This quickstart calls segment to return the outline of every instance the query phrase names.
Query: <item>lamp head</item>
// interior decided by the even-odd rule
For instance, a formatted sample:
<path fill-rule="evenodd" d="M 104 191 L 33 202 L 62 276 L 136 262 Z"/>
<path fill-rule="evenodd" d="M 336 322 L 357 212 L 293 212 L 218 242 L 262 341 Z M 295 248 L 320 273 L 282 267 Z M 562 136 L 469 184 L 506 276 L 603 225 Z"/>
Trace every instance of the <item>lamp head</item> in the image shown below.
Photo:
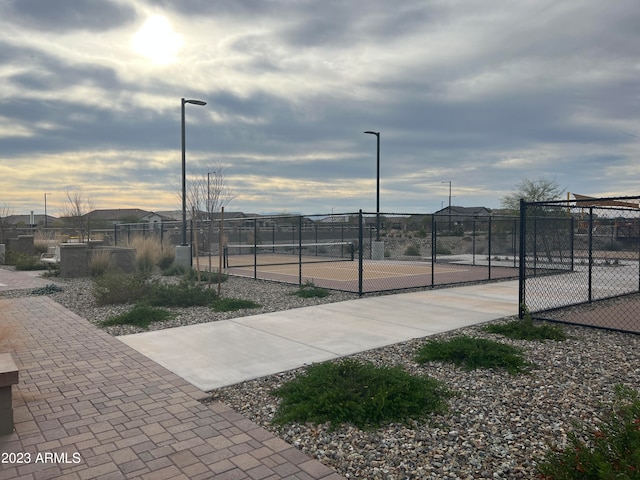
<path fill-rule="evenodd" d="M 379 136 L 380 132 L 368 131 L 363 132 L 366 134 L 370 134 L 374 135 Z"/>
<path fill-rule="evenodd" d="M 202 106 L 206 105 L 206 102 L 200 100 L 190 99 L 182 99 L 182 102 L 196 105 Z"/>

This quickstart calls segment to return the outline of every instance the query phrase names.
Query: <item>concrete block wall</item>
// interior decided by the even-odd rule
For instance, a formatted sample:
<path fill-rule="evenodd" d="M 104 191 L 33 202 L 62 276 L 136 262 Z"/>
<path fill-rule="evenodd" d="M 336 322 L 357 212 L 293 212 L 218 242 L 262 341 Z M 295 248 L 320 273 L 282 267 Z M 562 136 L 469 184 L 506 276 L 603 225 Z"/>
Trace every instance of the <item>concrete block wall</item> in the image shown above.
<path fill-rule="evenodd" d="M 60 245 L 60 276 L 64 278 L 76 278 L 89 276 L 88 257 L 88 245 L 85 243 L 66 243 Z"/>
<path fill-rule="evenodd" d="M 16 238 L 11 238 L 7 240 L 7 248 L 16 253 L 28 255 L 32 255 L 35 253 L 34 242 L 34 235 L 20 235 Z"/>

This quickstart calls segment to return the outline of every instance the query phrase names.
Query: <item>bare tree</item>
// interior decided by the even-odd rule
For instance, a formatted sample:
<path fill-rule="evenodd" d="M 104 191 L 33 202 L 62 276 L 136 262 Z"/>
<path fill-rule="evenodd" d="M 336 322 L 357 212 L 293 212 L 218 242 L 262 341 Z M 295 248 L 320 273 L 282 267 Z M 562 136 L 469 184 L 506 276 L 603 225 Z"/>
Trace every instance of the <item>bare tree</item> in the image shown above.
<path fill-rule="evenodd" d="M 523 199 L 528 202 L 535 202 L 555 200 L 559 200 L 566 189 L 561 189 L 558 184 L 555 178 L 551 179 L 543 176 L 533 180 L 523 178 L 517 186 L 515 191 L 504 196 L 501 200 L 503 208 L 515 211 L 519 211 L 520 199 Z"/>
<path fill-rule="evenodd" d="M 187 202 L 191 211 L 195 210 L 196 214 L 199 218 L 208 218 L 213 213 L 219 212 L 222 207 L 226 207 L 236 196 L 235 191 L 227 184 L 224 166 L 220 163 L 206 165 L 206 171 L 191 175 L 192 179 L 189 183 L 187 195 Z"/>
<path fill-rule="evenodd" d="M 544 255 L 549 263 L 553 263 L 555 258 L 562 262 L 566 254 L 566 239 L 570 237 L 569 224 L 565 218 L 556 218 L 562 213 L 555 209 L 548 209 L 544 207 L 527 207 L 527 216 L 535 225 L 534 229 L 535 235 L 533 240 L 537 246 L 538 255 Z M 523 199 L 527 202 L 540 202 L 560 200 L 565 190 L 560 188 L 556 180 L 542 176 L 535 180 L 523 179 L 517 186 L 517 190 L 502 198 L 502 207 L 515 211 L 520 211 L 520 200 Z"/>
<path fill-rule="evenodd" d="M 62 213 L 62 219 L 68 226 L 77 230 L 80 242 L 84 242 L 89 220 L 83 217 L 94 209 L 92 200 L 87 195 L 81 187 L 78 187 L 74 190 L 66 190 L 67 203 L 63 206 Z"/>
<path fill-rule="evenodd" d="M 227 184 L 224 166 L 220 163 L 210 163 L 205 166 L 205 170 L 198 173 L 192 173 L 187 192 L 187 201 L 188 207 L 192 213 L 193 221 L 202 225 L 203 221 L 212 219 L 212 215 L 221 211 L 222 208 L 227 206 L 236 195 L 234 190 Z M 202 231 L 198 238 L 200 242 L 200 251 L 210 251 L 212 240 L 212 225 L 210 220 L 206 228 Z"/>

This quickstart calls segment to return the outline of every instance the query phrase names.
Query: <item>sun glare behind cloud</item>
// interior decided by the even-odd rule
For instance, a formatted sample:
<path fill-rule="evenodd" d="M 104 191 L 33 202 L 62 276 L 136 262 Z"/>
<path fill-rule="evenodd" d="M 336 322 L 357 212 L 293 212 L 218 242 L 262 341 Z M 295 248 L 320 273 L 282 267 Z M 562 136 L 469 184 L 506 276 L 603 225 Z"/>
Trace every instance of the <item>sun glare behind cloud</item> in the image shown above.
<path fill-rule="evenodd" d="M 135 52 L 146 57 L 155 63 L 162 64 L 168 64 L 175 61 L 177 54 L 182 46 L 183 42 L 181 35 L 177 34 L 166 17 L 161 15 L 155 15 L 148 18 L 134 36 L 132 42 L 132 46 Z"/>

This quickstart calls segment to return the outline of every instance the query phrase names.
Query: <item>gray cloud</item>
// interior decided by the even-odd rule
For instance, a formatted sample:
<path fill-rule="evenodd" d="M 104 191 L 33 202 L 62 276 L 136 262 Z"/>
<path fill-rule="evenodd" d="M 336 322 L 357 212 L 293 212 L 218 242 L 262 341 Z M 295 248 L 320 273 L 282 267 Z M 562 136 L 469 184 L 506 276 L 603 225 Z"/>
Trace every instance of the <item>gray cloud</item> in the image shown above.
<path fill-rule="evenodd" d="M 135 11 L 130 7 L 117 2 L 113 2 L 109 0 L 58 0 L 54 1 L 46 0 L 9 0 L 8 5 L 8 14 L 12 16 L 14 22 L 43 30 L 62 32 L 70 30 L 103 31 L 118 27 L 131 22 L 135 19 Z"/>
<path fill-rule="evenodd" d="M 591 0 L 505 5 L 490 1 L 480 5 L 432 4 L 417 0 L 396 4 L 375 0 L 364 9 L 357 2 L 265 1 L 135 0 L 128 6 L 113 2 L 42 2 L 20 0 L 5 5 L 0 25 L 14 34 L 0 35 L 0 61 L 6 68 L 0 76 L 0 168 L 11 166 L 15 159 L 43 164 L 62 160 L 87 170 L 68 172 L 89 183 L 93 179 L 133 193 L 144 183 L 159 196 L 175 187 L 180 150 L 180 97 L 202 98 L 207 107 L 187 106 L 188 165 L 197 173 L 218 160 L 226 165 L 228 178 L 240 187 L 233 207 L 250 211 L 292 210 L 314 212 L 338 206 L 350 210 L 371 206 L 375 166 L 375 139 L 363 131 L 381 131 L 383 207 L 406 210 L 439 208 L 448 193 L 441 181 L 452 181 L 456 204 L 498 206 L 500 198 L 524 177 L 555 176 L 562 187 L 584 194 L 613 193 L 628 194 L 640 178 L 637 158 L 638 139 L 622 133 L 621 129 L 639 136 L 637 71 L 640 12 L 632 0 L 608 4 Z M 130 40 L 143 11 L 166 14 L 185 41 L 176 64 L 158 67 L 130 51 Z M 20 204 L 29 209 L 29 193 L 16 192 Z M 99 41 L 88 31 L 103 33 Z M 101 202 L 120 202 L 105 196 Z M 10 189 L 0 181 L 0 191 Z"/>

